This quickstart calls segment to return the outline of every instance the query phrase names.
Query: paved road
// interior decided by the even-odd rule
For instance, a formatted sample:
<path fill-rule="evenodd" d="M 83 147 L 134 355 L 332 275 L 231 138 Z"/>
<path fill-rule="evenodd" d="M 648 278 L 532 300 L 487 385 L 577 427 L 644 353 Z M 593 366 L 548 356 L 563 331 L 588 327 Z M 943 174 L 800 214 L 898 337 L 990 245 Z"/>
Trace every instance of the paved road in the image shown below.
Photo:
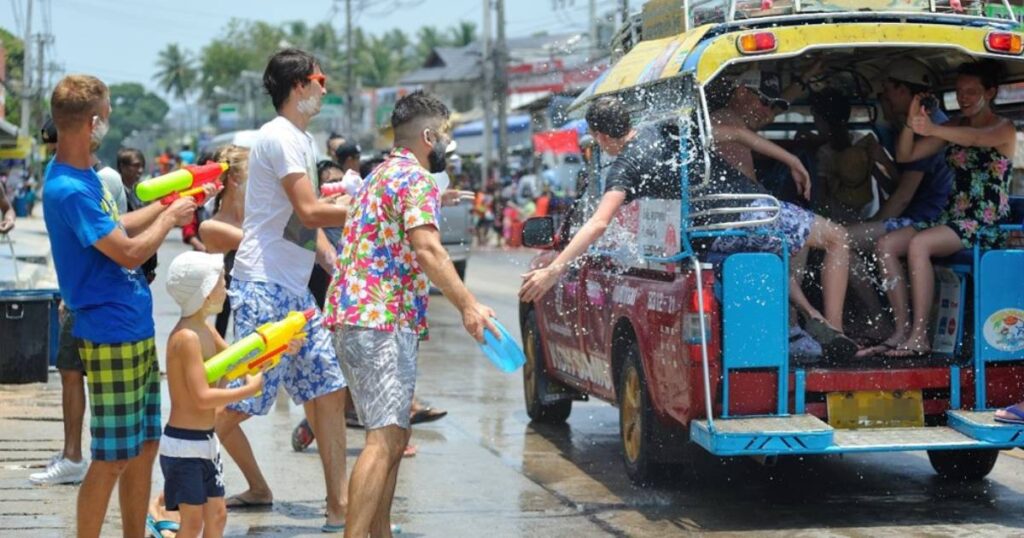
<path fill-rule="evenodd" d="M 397 519 L 409 536 L 667 536 L 695 534 L 804 536 L 1003 536 L 1024 535 L 1024 463 L 1019 452 L 1004 453 L 990 479 L 967 486 L 938 481 L 923 454 L 864 455 L 848 457 L 815 457 L 780 461 L 776 467 L 764 467 L 749 459 L 719 460 L 694 449 L 692 461 L 656 488 L 640 489 L 630 484 L 621 466 L 616 408 L 601 402 L 577 403 L 565 427 L 532 427 L 523 410 L 521 376 L 501 374 L 491 366 L 462 329 L 456 311 L 441 298 L 431 305 L 432 340 L 423 345 L 418 395 L 433 405 L 450 410 L 449 417 L 413 431 L 419 454 L 403 463 L 396 505 Z M 0 388 L 0 536 L 51 536 L 71 533 L 75 487 L 31 488 L 25 479 L 27 466 L 41 464 L 60 444 L 59 382 L 51 384 Z M 237 536 L 319 536 L 324 493 L 315 446 L 300 455 L 290 451 L 288 433 L 302 411 L 282 399 L 268 417 L 245 424 L 277 497 L 272 511 L 230 513 L 227 534 Z M 467 280 L 482 302 L 492 305 L 509 328 L 516 326 L 516 289 L 528 252 L 478 252 L 470 261 Z M 173 309 L 159 281 L 155 293 L 159 338 L 164 339 L 173 321 Z M 243 483 L 236 467 L 227 463 L 228 493 L 237 492 Z M 362 444 L 362 432 L 348 432 L 350 465 Z M 169 242 L 161 252 L 167 262 L 184 247 Z M 112 510 L 107 533 L 119 533 L 119 516 Z"/>

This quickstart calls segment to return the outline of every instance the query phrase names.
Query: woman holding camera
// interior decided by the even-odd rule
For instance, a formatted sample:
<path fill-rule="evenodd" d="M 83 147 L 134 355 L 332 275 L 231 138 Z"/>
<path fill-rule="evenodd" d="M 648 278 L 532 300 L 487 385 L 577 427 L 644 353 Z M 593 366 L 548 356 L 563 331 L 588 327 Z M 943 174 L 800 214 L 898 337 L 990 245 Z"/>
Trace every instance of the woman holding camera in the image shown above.
<path fill-rule="evenodd" d="M 956 84 L 956 97 L 962 116 L 943 125 L 933 124 L 919 95 L 911 102 L 907 123 L 898 138 L 896 160 L 901 163 L 912 162 L 945 151 L 946 159 L 955 176 L 953 190 L 945 210 L 933 222 L 922 222 L 886 235 L 878 241 L 877 250 L 895 319 L 895 333 L 886 341 L 897 343 L 885 356 L 896 358 L 913 358 L 931 354 L 927 323 L 933 301 L 934 281 L 932 257 L 948 256 L 979 243 L 984 248 L 998 248 L 1005 236 L 997 228 L 1009 214 L 1009 187 L 1016 137 L 1013 123 L 995 113 L 991 105 L 998 91 L 1000 64 L 987 60 L 960 65 Z M 900 256 L 906 256 L 909 269 L 912 296 L 908 291 Z"/>

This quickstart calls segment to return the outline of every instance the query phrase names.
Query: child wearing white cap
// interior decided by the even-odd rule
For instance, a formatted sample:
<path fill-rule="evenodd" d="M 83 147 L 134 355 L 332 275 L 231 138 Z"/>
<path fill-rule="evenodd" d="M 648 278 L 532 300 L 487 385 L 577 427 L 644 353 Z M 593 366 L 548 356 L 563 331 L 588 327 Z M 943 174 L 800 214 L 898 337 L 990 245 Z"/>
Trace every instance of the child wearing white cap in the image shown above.
<path fill-rule="evenodd" d="M 175 258 L 168 268 L 167 291 L 181 308 L 181 318 L 170 334 L 167 347 L 167 379 L 171 405 L 170 415 L 160 446 L 160 464 L 165 480 L 164 493 L 167 509 L 181 511 L 181 533 L 186 536 L 221 536 L 226 522 L 223 474 L 218 441 L 214 433 L 215 408 L 253 396 L 262 388 L 262 372 L 248 377 L 245 384 L 237 388 L 213 388 L 207 383 L 204 360 L 227 348 L 227 344 L 208 321 L 209 317 L 221 312 L 226 294 L 222 256 L 188 251 Z"/>

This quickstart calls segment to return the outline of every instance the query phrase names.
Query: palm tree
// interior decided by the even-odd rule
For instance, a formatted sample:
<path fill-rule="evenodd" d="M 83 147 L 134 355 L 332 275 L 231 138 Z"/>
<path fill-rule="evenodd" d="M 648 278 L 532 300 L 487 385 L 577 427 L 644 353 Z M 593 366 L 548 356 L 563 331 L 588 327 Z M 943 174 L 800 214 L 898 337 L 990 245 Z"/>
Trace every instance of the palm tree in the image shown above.
<path fill-rule="evenodd" d="M 446 46 L 450 43 L 445 35 L 434 26 L 425 26 L 420 28 L 417 34 L 418 43 L 417 41 L 416 49 L 418 60 L 417 64 L 420 65 L 427 59 L 435 48 Z"/>
<path fill-rule="evenodd" d="M 172 42 L 163 50 L 159 52 L 157 62 L 158 71 L 153 78 L 159 83 L 163 90 L 180 100 L 186 101 L 188 96 L 195 88 L 198 78 L 198 74 L 191 54 L 187 51 L 180 48 L 178 44 Z"/>
<path fill-rule="evenodd" d="M 476 41 L 476 33 L 477 27 L 475 23 L 470 21 L 460 21 L 458 25 L 449 29 L 452 39 L 452 45 L 461 47 L 468 45 Z"/>

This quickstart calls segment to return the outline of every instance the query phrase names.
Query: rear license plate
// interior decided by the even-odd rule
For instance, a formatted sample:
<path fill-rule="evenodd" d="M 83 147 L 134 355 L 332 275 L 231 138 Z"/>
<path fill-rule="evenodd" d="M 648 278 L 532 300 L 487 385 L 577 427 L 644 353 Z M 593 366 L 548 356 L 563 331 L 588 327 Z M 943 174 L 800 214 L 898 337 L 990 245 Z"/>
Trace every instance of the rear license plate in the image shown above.
<path fill-rule="evenodd" d="M 842 429 L 901 427 L 924 427 L 923 399 L 921 390 L 911 390 L 907 391 L 860 391 L 827 393 L 828 422 L 833 428 Z"/>

